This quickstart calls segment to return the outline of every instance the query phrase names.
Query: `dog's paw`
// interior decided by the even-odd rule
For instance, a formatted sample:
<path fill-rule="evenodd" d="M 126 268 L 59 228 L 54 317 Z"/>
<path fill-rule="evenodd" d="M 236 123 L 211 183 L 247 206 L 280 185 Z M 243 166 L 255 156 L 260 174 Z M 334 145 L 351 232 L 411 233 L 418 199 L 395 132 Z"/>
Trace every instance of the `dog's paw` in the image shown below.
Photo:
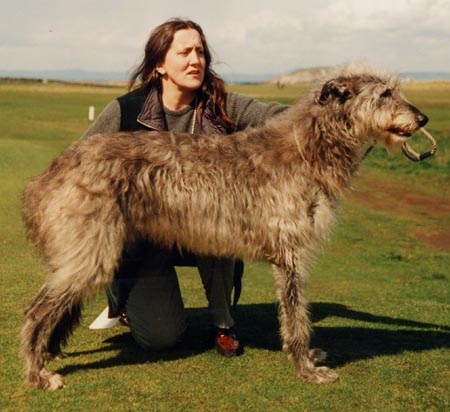
<path fill-rule="evenodd" d="M 62 389 L 64 386 L 61 375 L 42 369 L 39 374 L 39 386 L 40 388 L 49 390 L 54 391 L 52 390 Z"/>
<path fill-rule="evenodd" d="M 327 354 L 326 352 L 318 348 L 314 348 L 310 350 L 308 356 L 311 362 L 316 363 L 322 362 L 326 360 Z"/>
<path fill-rule="evenodd" d="M 64 382 L 63 384 L 62 377 L 58 374 L 51 374 L 53 375 L 49 378 L 48 383 L 47 389 L 52 390 L 62 389 L 64 386 Z"/>
<path fill-rule="evenodd" d="M 331 383 L 336 381 L 339 379 L 338 375 L 334 371 L 327 367 L 317 367 L 301 369 L 298 373 L 299 377 L 307 381 L 320 384 L 327 383 Z"/>

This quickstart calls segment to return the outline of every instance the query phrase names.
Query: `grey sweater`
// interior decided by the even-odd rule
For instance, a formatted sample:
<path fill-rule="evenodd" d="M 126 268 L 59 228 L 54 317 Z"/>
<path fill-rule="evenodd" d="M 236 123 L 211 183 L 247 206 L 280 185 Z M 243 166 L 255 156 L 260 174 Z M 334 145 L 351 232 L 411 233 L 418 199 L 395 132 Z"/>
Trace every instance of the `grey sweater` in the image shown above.
<path fill-rule="evenodd" d="M 227 100 L 227 114 L 235 123 L 235 131 L 242 130 L 249 127 L 254 127 L 263 125 L 266 120 L 282 112 L 289 107 L 276 102 L 265 104 L 258 101 L 249 96 L 237 93 L 229 93 Z M 109 103 L 83 135 L 83 137 L 99 133 L 116 132 L 120 130 L 121 109 L 118 101 L 114 100 Z M 177 132 L 189 132 L 193 114 L 193 110 L 190 105 L 180 110 L 174 111 L 164 108 L 168 129 Z"/>

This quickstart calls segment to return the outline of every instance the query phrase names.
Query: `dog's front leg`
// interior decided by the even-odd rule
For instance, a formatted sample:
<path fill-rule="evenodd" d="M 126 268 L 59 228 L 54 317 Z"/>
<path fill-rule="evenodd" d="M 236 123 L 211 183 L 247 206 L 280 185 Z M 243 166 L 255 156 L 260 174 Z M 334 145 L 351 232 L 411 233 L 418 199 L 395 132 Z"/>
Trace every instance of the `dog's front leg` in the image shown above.
<path fill-rule="evenodd" d="M 325 359 L 326 354 L 319 349 L 309 349 L 311 325 L 308 310 L 308 303 L 306 299 L 306 283 L 307 275 L 297 268 L 278 266 L 274 266 L 274 272 L 278 305 L 281 337 L 284 351 L 286 351 L 297 370 L 299 377 L 308 381 L 319 383 L 333 382 L 338 379 L 337 374 L 327 367 L 317 367 L 314 363 Z"/>

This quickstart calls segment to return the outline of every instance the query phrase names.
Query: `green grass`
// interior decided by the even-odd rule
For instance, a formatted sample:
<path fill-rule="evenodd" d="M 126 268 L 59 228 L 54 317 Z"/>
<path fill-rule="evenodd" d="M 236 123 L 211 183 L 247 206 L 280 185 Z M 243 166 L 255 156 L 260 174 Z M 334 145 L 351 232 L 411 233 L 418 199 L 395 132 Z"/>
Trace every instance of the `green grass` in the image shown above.
<path fill-rule="evenodd" d="M 48 365 L 63 374 L 67 388 L 55 393 L 29 390 L 23 381 L 21 361 L 18 357 L 19 333 L 24 307 L 43 282 L 45 271 L 34 249 L 25 240 L 20 215 L 20 194 L 27 181 L 42 170 L 50 160 L 88 127 L 88 106 L 94 105 L 98 111 L 124 90 L 49 84 L 23 84 L 0 84 L 0 183 L 0 288 L 1 292 L 0 377 L 0 411 L 13 411 L 232 411 L 447 411 L 450 406 L 450 253 L 444 242 L 432 246 L 416 233 L 432 233 L 450 238 L 450 169 L 450 86 L 446 84 L 405 84 L 405 94 L 431 117 L 428 128 L 439 141 L 438 155 L 424 163 L 414 165 L 401 156 L 389 157 L 379 148 L 369 155 L 355 184 L 357 191 L 344 201 L 339 214 L 340 222 L 332 239 L 324 250 L 312 272 L 309 293 L 314 324 L 313 343 L 330 352 L 329 364 L 340 374 L 340 382 L 331 385 L 319 386 L 299 381 L 280 346 L 270 267 L 265 263 L 247 262 L 242 296 L 237 316 L 239 336 L 247 348 L 243 357 L 224 360 L 216 354 L 208 338 L 208 316 L 204 308 L 206 303 L 198 275 L 193 269 L 184 268 L 179 278 L 190 320 L 189 332 L 183 344 L 175 350 L 162 353 L 144 353 L 137 348 L 125 327 L 91 332 L 87 326 L 105 306 L 104 295 L 86 304 L 82 326 L 76 330 L 67 347 L 68 358 Z M 265 100 L 276 99 L 291 103 L 306 87 L 251 86 L 232 87 Z M 413 145 L 418 148 L 422 141 L 414 137 Z"/>

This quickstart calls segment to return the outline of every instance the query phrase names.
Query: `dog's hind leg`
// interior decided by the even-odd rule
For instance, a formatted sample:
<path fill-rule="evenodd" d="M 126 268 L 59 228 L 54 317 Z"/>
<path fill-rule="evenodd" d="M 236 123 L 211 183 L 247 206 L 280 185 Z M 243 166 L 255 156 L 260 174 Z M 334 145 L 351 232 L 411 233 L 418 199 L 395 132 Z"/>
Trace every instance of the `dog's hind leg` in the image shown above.
<path fill-rule="evenodd" d="M 27 308 L 25 312 L 25 318 L 22 330 L 22 342 L 21 353 L 25 360 L 25 368 L 29 384 L 34 387 L 40 388 L 57 389 L 63 386 L 60 376 L 46 371 L 44 368 L 44 363 L 47 358 L 46 337 L 56 319 L 60 316 L 59 312 L 65 307 L 65 302 L 60 301 L 58 305 L 55 299 L 49 293 L 47 285 L 44 285 Z"/>
<path fill-rule="evenodd" d="M 70 283 L 64 290 L 52 287 L 47 281 L 43 286 L 26 310 L 25 318 L 22 330 L 22 342 L 21 353 L 25 361 L 25 370 L 29 384 L 33 387 L 55 390 L 63 387 L 62 379 L 58 374 L 48 371 L 44 368 L 45 362 L 53 355 L 59 355 L 61 344 L 65 344 L 73 329 L 78 325 L 81 315 L 81 302 L 88 291 L 96 291 L 99 284 L 94 285 L 94 276 L 87 276 L 84 282 L 79 283 L 75 288 Z M 105 282 L 102 286 L 107 286 Z"/>
<path fill-rule="evenodd" d="M 338 379 L 337 374 L 327 367 L 317 367 L 314 363 L 325 359 L 325 353 L 318 349 L 309 350 L 311 326 L 308 310 L 308 303 L 305 296 L 307 276 L 299 268 L 274 266 L 274 273 L 278 303 L 281 336 L 282 340 L 283 348 L 287 353 L 297 370 L 299 377 L 308 381 L 319 383 L 333 382 Z"/>
<path fill-rule="evenodd" d="M 59 352 L 61 343 L 65 343 L 71 333 L 78 323 L 81 315 L 81 305 L 84 298 L 102 289 L 112 280 L 114 272 L 119 262 L 123 246 L 123 231 L 121 226 L 106 225 L 92 219 L 82 225 L 83 233 L 65 230 L 65 238 L 59 238 L 52 243 L 53 247 L 48 249 L 46 255 L 51 257 L 46 263 L 51 270 L 44 285 L 25 311 L 25 318 L 22 330 L 22 344 L 21 353 L 25 360 L 25 371 L 30 385 L 37 388 L 57 389 L 63 387 L 61 377 L 57 374 L 47 371 L 44 367 L 45 362 L 49 357 L 48 352 L 55 354 Z M 78 235 L 71 238 L 71 232 Z"/>
<path fill-rule="evenodd" d="M 82 306 L 82 302 L 76 302 L 69 308 L 68 308 L 54 327 L 48 340 L 47 349 L 48 347 L 48 359 L 58 359 L 63 357 L 61 346 L 65 346 L 69 337 L 77 326 L 79 325 L 81 318 Z"/>

